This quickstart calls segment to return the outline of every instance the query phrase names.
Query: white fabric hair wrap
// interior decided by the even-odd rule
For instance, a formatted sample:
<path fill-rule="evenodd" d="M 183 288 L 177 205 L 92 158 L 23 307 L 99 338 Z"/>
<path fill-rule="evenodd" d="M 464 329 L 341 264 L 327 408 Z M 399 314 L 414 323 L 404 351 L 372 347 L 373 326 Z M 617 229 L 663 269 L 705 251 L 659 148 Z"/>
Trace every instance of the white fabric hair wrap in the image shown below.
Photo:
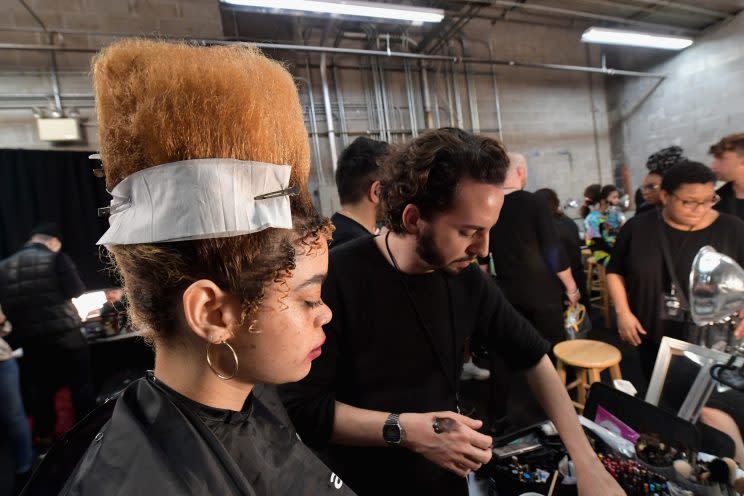
<path fill-rule="evenodd" d="M 289 197 L 296 192 L 288 186 L 292 166 L 222 158 L 189 160 L 164 164 L 139 171 L 128 176 L 113 189 L 110 207 L 110 226 L 97 245 L 116 245 L 165 242 L 226 237 L 254 233 L 271 227 L 289 229 L 293 228 Z"/>

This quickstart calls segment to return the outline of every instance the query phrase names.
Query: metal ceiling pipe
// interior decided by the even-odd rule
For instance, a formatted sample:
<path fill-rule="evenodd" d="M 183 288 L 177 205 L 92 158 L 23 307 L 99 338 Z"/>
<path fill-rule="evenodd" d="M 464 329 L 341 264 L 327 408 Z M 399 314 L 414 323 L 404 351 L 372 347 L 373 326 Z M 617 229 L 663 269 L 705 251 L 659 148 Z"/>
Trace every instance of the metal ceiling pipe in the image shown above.
<path fill-rule="evenodd" d="M 332 163 L 332 169 L 335 174 L 338 155 L 337 155 L 335 131 L 329 90 L 327 76 L 327 54 L 321 54 L 320 67 L 320 72 L 325 113 L 327 126 L 329 145 L 330 155 Z"/>
<path fill-rule="evenodd" d="M 464 72 L 466 84 L 466 89 L 471 120 L 471 128 L 473 133 L 480 133 L 480 128 L 479 115 L 478 111 L 476 90 L 473 78 L 471 72 L 470 64 L 464 64 Z M 463 58 L 467 58 L 471 53 L 469 41 L 464 35 L 458 37 L 461 47 Z"/>
<path fill-rule="evenodd" d="M 368 68 L 371 72 L 371 66 L 366 67 L 362 64 L 360 64 L 361 69 L 361 80 L 364 94 L 365 98 L 367 122 L 369 129 L 375 128 L 374 115 L 372 111 L 374 108 L 374 104 L 367 80 L 367 72 Z M 378 136 L 378 139 L 381 139 L 381 136 Z"/>
<path fill-rule="evenodd" d="M 452 96 L 452 79 L 450 75 L 449 70 L 450 64 L 444 64 L 444 77 L 447 99 L 447 105 L 449 117 L 449 125 L 455 128 L 456 124 L 455 117 L 454 104 Z"/>
<path fill-rule="evenodd" d="M 413 138 L 418 136 L 418 125 L 415 104 L 415 98 L 413 92 L 413 82 L 412 73 L 408 61 L 404 61 L 405 88 L 409 112 L 409 119 Z"/>
<path fill-rule="evenodd" d="M 332 47 L 317 47 L 301 45 L 294 45 L 263 43 L 229 42 L 219 40 L 190 40 L 194 41 L 200 41 L 206 44 L 235 45 L 241 45 L 280 50 L 359 55 L 375 57 L 401 58 L 442 61 L 454 63 L 496 65 L 504 65 L 513 67 L 598 73 L 610 76 L 646 77 L 655 78 L 664 78 L 665 74 L 620 70 L 616 69 L 554 64 L 528 63 L 511 60 L 495 60 L 464 58 L 460 59 L 456 57 L 448 56 L 428 55 L 415 53 L 378 51 L 374 50 L 336 48 Z M 10 43 L 0 43 L 0 50 L 58 51 L 67 52 L 96 53 L 100 49 L 65 47 L 61 47 L 50 45 L 33 45 Z"/>
<path fill-rule="evenodd" d="M 451 65 L 452 84 L 453 92 L 453 99 L 455 107 L 456 127 L 464 129 L 464 123 L 463 114 L 460 95 L 460 88 L 458 79 L 458 73 L 454 61 Z M 451 44 L 448 44 L 448 50 L 452 51 L 451 50 Z"/>
<path fill-rule="evenodd" d="M 499 92 L 497 76 L 495 65 L 491 65 L 491 70 L 494 93 L 497 122 L 498 133 L 499 135 L 499 139 L 503 144 L 503 134 L 502 127 L 503 129 L 502 119 L 500 97 L 500 92 Z M 488 43 L 489 54 L 491 59 L 493 59 L 493 47 L 490 39 Z"/>
<path fill-rule="evenodd" d="M 388 97 L 386 74 L 381 61 L 377 61 L 377 67 L 379 72 L 380 92 L 382 101 L 383 119 L 385 123 L 385 129 L 391 129 L 390 118 L 390 110 L 391 104 Z M 392 142 L 392 137 L 388 131 L 387 135 L 388 141 Z"/>
<path fill-rule="evenodd" d="M 316 168 L 315 166 L 316 178 L 319 186 L 323 184 L 323 180 L 322 165 L 320 153 L 320 145 L 318 135 L 317 123 L 315 117 L 315 107 L 314 98 L 312 94 L 312 84 L 310 70 L 308 61 L 306 65 L 308 78 L 306 78 L 295 76 L 293 80 L 303 82 L 307 91 L 308 96 L 309 116 L 311 132 L 313 138 L 311 142 L 315 158 Z"/>
<path fill-rule="evenodd" d="M 385 118 L 384 113 L 384 108 L 381 94 L 379 78 L 380 76 L 377 66 L 377 58 L 370 58 L 370 66 L 375 103 L 378 130 L 380 130 L 380 139 L 383 141 L 389 141 L 389 137 L 386 132 Z"/>
<path fill-rule="evenodd" d="M 333 77 L 339 115 L 339 124 L 342 143 L 345 149 L 349 145 L 348 130 L 346 119 L 346 115 L 342 89 L 340 75 L 337 65 L 335 63 L 332 65 L 333 69 Z"/>
<path fill-rule="evenodd" d="M 422 60 L 420 63 L 420 70 L 424 111 L 424 122 L 427 129 L 430 129 L 434 127 L 433 120 L 431 98 L 428 80 L 428 72 L 425 64 Z"/>

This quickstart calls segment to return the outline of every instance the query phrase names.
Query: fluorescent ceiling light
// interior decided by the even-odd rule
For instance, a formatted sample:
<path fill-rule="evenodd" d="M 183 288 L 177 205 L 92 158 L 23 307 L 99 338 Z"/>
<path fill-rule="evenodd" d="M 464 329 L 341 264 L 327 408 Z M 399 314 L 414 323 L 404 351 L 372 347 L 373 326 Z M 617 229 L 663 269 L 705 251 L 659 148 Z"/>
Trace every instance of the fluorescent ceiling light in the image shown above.
<path fill-rule="evenodd" d="M 238 6 L 250 7 L 280 11 L 298 11 L 311 13 L 330 14 L 413 22 L 418 23 L 426 22 L 437 23 L 443 19 L 445 12 L 441 9 L 437 9 L 360 1 L 326 0 L 222 0 L 220 2 Z"/>
<path fill-rule="evenodd" d="M 688 38 L 673 36 L 658 35 L 654 34 L 614 29 L 591 27 L 582 34 L 581 41 L 587 43 L 591 43 L 645 47 L 673 50 L 680 50 L 688 47 L 693 44 L 693 40 Z"/>

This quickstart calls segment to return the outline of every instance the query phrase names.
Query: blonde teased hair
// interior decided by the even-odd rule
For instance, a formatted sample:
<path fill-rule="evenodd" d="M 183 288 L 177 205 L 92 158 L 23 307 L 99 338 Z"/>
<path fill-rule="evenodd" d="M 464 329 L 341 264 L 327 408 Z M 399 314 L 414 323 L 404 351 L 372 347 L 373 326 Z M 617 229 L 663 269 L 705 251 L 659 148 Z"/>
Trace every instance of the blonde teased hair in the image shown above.
<path fill-rule="evenodd" d="M 290 185 L 299 187 L 301 194 L 291 199 L 295 230 L 268 229 L 254 234 L 234 237 L 168 243 L 112 246 L 110 250 L 126 291 L 131 319 L 137 328 L 155 338 L 171 338 L 179 328 L 181 294 L 191 283 L 202 278 L 210 279 L 223 289 L 241 298 L 244 317 L 252 318 L 261 303 L 267 286 L 284 280 L 295 266 L 295 248 L 300 245 L 310 246 L 330 233 L 330 222 L 318 216 L 312 205 L 307 187 L 310 162 L 308 141 L 298 94 L 292 77 L 280 63 L 269 59 L 253 48 L 229 46 L 207 47 L 161 41 L 125 40 L 105 48 L 93 60 L 93 72 L 101 156 L 109 190 L 134 172 L 165 163 L 202 158 L 230 158 L 286 165 L 292 168 Z"/>

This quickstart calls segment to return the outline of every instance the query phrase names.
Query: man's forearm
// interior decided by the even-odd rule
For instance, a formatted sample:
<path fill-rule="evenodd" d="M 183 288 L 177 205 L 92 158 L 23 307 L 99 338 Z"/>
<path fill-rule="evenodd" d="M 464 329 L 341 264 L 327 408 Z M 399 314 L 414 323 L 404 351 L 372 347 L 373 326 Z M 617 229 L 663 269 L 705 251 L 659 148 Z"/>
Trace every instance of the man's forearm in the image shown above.
<path fill-rule="evenodd" d="M 536 366 L 529 370 L 526 375 L 529 385 L 546 413 L 557 429 L 563 442 L 575 464 L 579 467 L 596 460 L 596 456 L 592 449 L 580 424 L 572 403 L 549 358 L 546 354 Z"/>
<path fill-rule="evenodd" d="M 390 412 L 383 412 L 359 408 L 337 401 L 335 405 L 335 414 L 331 441 L 338 444 L 354 446 L 386 446 L 382 436 L 382 428 Z"/>

